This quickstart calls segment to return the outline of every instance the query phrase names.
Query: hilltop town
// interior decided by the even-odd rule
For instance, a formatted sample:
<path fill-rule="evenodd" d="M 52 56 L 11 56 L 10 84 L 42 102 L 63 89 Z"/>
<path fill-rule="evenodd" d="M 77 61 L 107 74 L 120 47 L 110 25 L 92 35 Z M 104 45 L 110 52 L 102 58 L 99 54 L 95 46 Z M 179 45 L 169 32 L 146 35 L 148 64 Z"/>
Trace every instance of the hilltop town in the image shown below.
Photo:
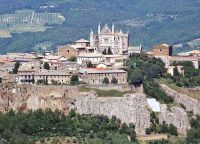
<path fill-rule="evenodd" d="M 155 44 L 151 51 L 147 51 L 143 50 L 142 45 L 135 46 L 131 46 L 129 42 L 129 33 L 116 28 L 114 24 L 110 27 L 106 23 L 103 27 L 99 24 L 96 35 L 92 29 L 88 40 L 84 39 L 80 39 L 71 44 L 67 44 L 62 46 L 58 46 L 55 53 L 44 48 L 42 53 L 30 52 L 32 53 L 8 53 L 0 56 L 0 110 L 5 113 L 8 113 L 8 117 L 14 113 L 23 112 L 28 114 L 21 115 L 27 119 L 26 123 L 31 133 L 26 133 L 24 124 L 16 123 L 24 126 L 19 133 L 11 132 L 21 136 L 20 133 L 25 137 L 32 137 L 36 143 L 42 143 L 47 141 L 47 137 L 55 137 L 60 135 L 69 137 L 67 144 L 70 140 L 74 143 L 97 143 L 97 141 L 108 143 L 112 142 L 117 143 L 109 133 L 113 133 L 114 137 L 123 137 L 120 139 L 125 139 L 123 143 L 128 143 L 157 140 L 165 141 L 170 141 L 172 137 L 176 137 L 177 143 L 181 143 L 181 140 L 190 141 L 193 135 L 189 135 L 190 129 L 196 130 L 194 124 L 199 119 L 200 111 L 200 51 L 196 50 L 173 54 L 173 46 L 169 44 Z M 29 125 L 29 119 L 43 119 L 44 123 Z M 11 141 L 14 136 L 6 137 L 7 134 L 3 133 L 2 138 Z M 102 128 L 95 124 L 95 120 L 103 125 Z M 47 116 L 43 118 L 47 113 L 51 113 L 52 119 Z M 5 120 L 7 117 L 0 116 Z M 35 117 L 34 118 L 34 114 L 39 114 Z M 49 125 L 44 124 L 48 121 Z M 16 121 L 20 121 L 18 117 Z M 3 131 L 5 127 L 0 129 Z"/>

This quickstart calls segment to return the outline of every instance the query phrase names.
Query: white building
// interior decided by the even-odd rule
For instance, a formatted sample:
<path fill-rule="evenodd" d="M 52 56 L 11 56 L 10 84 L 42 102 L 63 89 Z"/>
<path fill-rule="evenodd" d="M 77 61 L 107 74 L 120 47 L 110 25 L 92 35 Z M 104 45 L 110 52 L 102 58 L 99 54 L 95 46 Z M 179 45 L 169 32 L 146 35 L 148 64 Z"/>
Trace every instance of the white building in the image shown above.
<path fill-rule="evenodd" d="M 129 41 L 129 36 L 128 32 L 126 33 L 124 33 L 120 30 L 116 30 L 114 25 L 112 25 L 112 29 L 111 30 L 107 24 L 105 24 L 105 25 L 101 30 L 101 27 L 99 23 L 98 29 L 98 33 L 96 36 L 91 29 L 90 38 L 90 46 L 93 47 L 97 47 L 97 50 L 101 53 L 103 53 L 105 51 L 111 50 L 113 54 L 118 54 L 122 55 L 123 53 L 128 51 Z"/>
<path fill-rule="evenodd" d="M 98 53 L 82 53 L 78 55 L 77 58 L 77 63 L 81 65 L 82 64 L 87 61 L 89 61 L 93 64 L 100 64 L 103 60 L 103 55 Z"/>

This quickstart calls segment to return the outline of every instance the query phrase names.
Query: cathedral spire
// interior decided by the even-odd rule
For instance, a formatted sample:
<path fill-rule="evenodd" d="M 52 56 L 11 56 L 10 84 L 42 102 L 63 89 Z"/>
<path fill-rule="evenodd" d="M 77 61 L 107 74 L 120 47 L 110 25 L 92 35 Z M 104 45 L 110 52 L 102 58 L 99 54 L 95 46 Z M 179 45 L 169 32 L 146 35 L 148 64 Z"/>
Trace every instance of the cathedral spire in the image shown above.
<path fill-rule="evenodd" d="M 90 35 L 91 35 L 95 34 L 93 33 L 93 29 L 91 29 Z"/>
<path fill-rule="evenodd" d="M 90 46 L 93 47 L 94 45 L 94 34 L 92 29 L 91 28 L 90 39 Z"/>
<path fill-rule="evenodd" d="M 115 31 L 115 26 L 116 25 L 112 24 L 112 33 L 116 32 Z"/>
<path fill-rule="evenodd" d="M 101 30 L 101 26 L 99 21 L 98 30 L 98 34 L 100 34 Z"/>

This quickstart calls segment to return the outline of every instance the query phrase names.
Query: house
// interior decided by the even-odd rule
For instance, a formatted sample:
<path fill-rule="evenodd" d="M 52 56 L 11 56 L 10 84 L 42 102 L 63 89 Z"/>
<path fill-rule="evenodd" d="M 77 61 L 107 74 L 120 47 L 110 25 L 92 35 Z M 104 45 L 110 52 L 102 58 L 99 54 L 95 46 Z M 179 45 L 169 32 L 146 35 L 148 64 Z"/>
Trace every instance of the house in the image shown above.
<path fill-rule="evenodd" d="M 89 47 L 90 46 L 90 42 L 89 41 L 84 39 L 80 39 L 79 41 L 78 39 L 75 43 L 75 45 L 83 47 Z"/>
<path fill-rule="evenodd" d="M 44 81 L 47 84 L 53 84 L 53 82 L 56 82 L 60 84 L 69 84 L 71 79 L 71 73 L 69 72 L 55 70 L 52 70 L 48 71 L 44 71 L 35 73 L 34 76 L 35 83 L 36 83 L 40 80 Z"/>
<path fill-rule="evenodd" d="M 153 54 L 155 57 L 160 56 L 171 56 L 172 54 L 172 48 L 174 47 L 166 44 L 159 44 L 161 45 L 157 45 L 153 47 Z"/>
<path fill-rule="evenodd" d="M 123 70 L 112 70 L 108 68 L 87 68 L 85 69 L 81 69 L 79 70 L 79 74 L 80 80 L 90 85 L 102 85 L 103 83 L 104 78 L 108 78 L 109 80 L 109 82 L 110 84 L 113 78 L 117 79 L 119 85 L 120 84 L 127 84 L 127 72 Z"/>
<path fill-rule="evenodd" d="M 173 62 L 180 62 L 189 61 L 193 63 L 195 69 L 199 69 L 200 67 L 200 58 L 196 57 L 192 57 L 178 56 L 161 56 L 156 58 L 160 58 L 165 64 L 165 68 L 166 67 L 170 66 Z"/>
<path fill-rule="evenodd" d="M 48 63 L 50 65 L 51 69 L 54 69 L 55 70 L 59 68 L 62 63 L 67 62 L 67 59 L 62 56 L 50 55 L 46 56 L 45 57 L 45 58 L 41 60 L 43 64 L 46 63 Z"/>
<path fill-rule="evenodd" d="M 109 64 L 112 65 L 113 68 L 119 68 L 123 67 L 126 62 L 128 58 L 128 56 L 122 55 L 104 55 L 103 58 L 104 56 L 104 60 L 105 64 Z"/>
<path fill-rule="evenodd" d="M 187 52 L 183 52 L 176 54 L 179 56 L 192 57 L 190 56 L 195 57 L 200 57 L 200 50 L 194 50 Z"/>
<path fill-rule="evenodd" d="M 18 75 L 17 79 L 16 79 L 18 84 L 34 84 L 35 82 L 34 75 L 36 71 L 35 69 L 22 69 L 22 68 L 18 70 Z"/>

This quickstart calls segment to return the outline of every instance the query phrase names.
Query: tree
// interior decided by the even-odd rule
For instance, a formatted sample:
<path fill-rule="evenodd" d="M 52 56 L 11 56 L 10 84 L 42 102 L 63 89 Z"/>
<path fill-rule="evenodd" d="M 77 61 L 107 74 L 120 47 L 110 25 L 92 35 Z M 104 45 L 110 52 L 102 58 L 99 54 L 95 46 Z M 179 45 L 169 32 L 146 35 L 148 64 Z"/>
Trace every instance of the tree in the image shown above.
<path fill-rule="evenodd" d="M 135 130 L 131 131 L 130 137 L 131 141 L 136 141 L 136 136 L 137 136 L 135 131 L 133 131 Z"/>
<path fill-rule="evenodd" d="M 61 83 L 57 81 L 53 80 L 51 80 L 52 85 L 60 85 Z"/>
<path fill-rule="evenodd" d="M 164 121 L 163 120 L 161 127 L 161 133 L 168 133 L 169 131 L 168 124 Z"/>
<path fill-rule="evenodd" d="M 16 74 L 18 73 L 18 70 L 20 66 L 20 63 L 18 62 L 16 62 L 13 70 L 13 73 Z"/>
<path fill-rule="evenodd" d="M 109 84 L 109 80 L 106 76 L 103 80 L 103 84 Z"/>
<path fill-rule="evenodd" d="M 154 78 L 158 78 L 162 71 L 162 68 L 158 65 L 154 64 L 154 65 L 149 66 L 151 67 L 147 66 L 145 72 L 148 79 Z"/>
<path fill-rule="evenodd" d="M 45 62 L 44 65 L 44 69 L 49 70 L 50 70 L 50 66 L 49 63 Z"/>
<path fill-rule="evenodd" d="M 111 81 L 112 84 L 117 84 L 118 82 L 118 81 L 114 76 Z"/>
<path fill-rule="evenodd" d="M 177 136 L 178 136 L 178 134 L 177 127 L 176 127 L 172 124 L 169 125 L 169 130 L 170 134 Z"/>
<path fill-rule="evenodd" d="M 93 68 L 94 67 L 92 63 L 89 61 L 87 64 L 87 68 Z"/>
<path fill-rule="evenodd" d="M 144 77 L 141 70 L 137 69 L 134 69 L 131 71 L 130 72 L 129 76 L 130 74 L 129 79 L 129 83 L 135 85 L 136 86 L 142 84 L 143 82 Z"/>
<path fill-rule="evenodd" d="M 75 56 L 73 56 L 69 58 L 68 61 L 73 62 L 77 62 L 77 57 Z"/>
<path fill-rule="evenodd" d="M 174 69 L 174 77 L 179 77 L 180 75 L 176 66 Z"/>
<path fill-rule="evenodd" d="M 79 79 L 78 75 L 72 75 L 70 83 L 72 85 L 76 85 L 80 83 L 79 80 Z"/>
<path fill-rule="evenodd" d="M 41 79 L 42 80 L 37 80 L 36 84 L 39 85 L 45 85 L 46 83 L 46 81 Z"/>
<path fill-rule="evenodd" d="M 151 133 L 151 129 L 150 128 L 146 128 L 145 133 L 146 135 L 150 135 Z"/>
<path fill-rule="evenodd" d="M 121 127 L 119 132 L 122 134 L 122 133 L 129 134 L 130 134 L 130 132 L 129 128 L 126 123 L 123 123 Z"/>

